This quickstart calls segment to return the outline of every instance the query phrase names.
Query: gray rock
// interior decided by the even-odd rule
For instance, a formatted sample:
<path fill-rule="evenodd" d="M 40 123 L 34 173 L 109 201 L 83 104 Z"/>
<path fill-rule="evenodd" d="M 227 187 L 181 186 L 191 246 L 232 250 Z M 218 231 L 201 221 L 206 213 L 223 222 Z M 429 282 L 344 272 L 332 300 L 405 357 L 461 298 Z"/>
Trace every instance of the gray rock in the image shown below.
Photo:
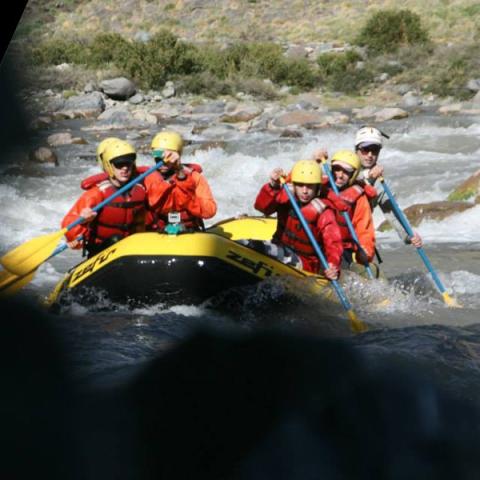
<path fill-rule="evenodd" d="M 146 43 L 150 40 L 151 36 L 152 35 L 148 32 L 144 31 L 138 31 L 134 36 L 134 40 L 138 42 L 145 43 Z"/>
<path fill-rule="evenodd" d="M 303 127 L 320 125 L 324 123 L 325 117 L 323 114 L 316 112 L 305 111 L 295 110 L 297 111 L 288 112 L 281 114 L 275 118 L 272 123 L 272 127 L 284 128 L 292 126 L 303 126 Z"/>
<path fill-rule="evenodd" d="M 281 132 L 280 137 L 285 138 L 299 138 L 303 137 L 303 133 L 301 131 L 292 129 L 286 129 Z"/>
<path fill-rule="evenodd" d="M 423 100 L 412 91 L 405 93 L 399 105 L 403 108 L 414 108 L 419 106 L 423 104 Z"/>
<path fill-rule="evenodd" d="M 412 89 L 411 85 L 407 84 L 400 84 L 396 86 L 395 85 L 394 90 L 400 95 L 404 95 L 410 91 L 412 90 Z"/>
<path fill-rule="evenodd" d="M 72 144 L 72 136 L 70 132 L 59 132 L 61 133 L 56 133 L 51 135 L 47 137 L 47 142 L 49 145 L 54 147 L 62 145 L 68 145 Z"/>
<path fill-rule="evenodd" d="M 154 115 L 144 110 L 136 110 L 133 114 L 133 118 L 140 121 L 140 122 L 153 125 L 156 125 L 158 121 L 158 118 Z"/>
<path fill-rule="evenodd" d="M 58 165 L 58 160 L 56 155 L 50 148 L 44 147 L 40 147 L 35 150 L 28 155 L 30 160 L 38 163 L 42 163 Z"/>
<path fill-rule="evenodd" d="M 355 118 L 361 120 L 369 119 L 374 117 L 377 110 L 378 110 L 377 107 L 373 106 L 368 106 L 358 109 L 356 108 L 352 110 L 352 114 L 353 113 Z"/>
<path fill-rule="evenodd" d="M 130 104 L 137 105 L 142 103 L 145 101 L 145 97 L 141 94 L 140 93 L 136 93 L 136 94 L 129 98 L 129 100 L 128 100 Z"/>
<path fill-rule="evenodd" d="M 51 117 L 44 115 L 38 117 L 30 122 L 30 128 L 35 129 L 39 129 L 51 127 L 53 123 L 53 121 Z"/>
<path fill-rule="evenodd" d="M 244 105 L 240 105 L 232 111 L 230 111 L 222 116 L 220 119 L 223 122 L 230 123 L 247 122 L 258 116 L 262 113 L 262 109 L 254 104 L 248 104 Z"/>
<path fill-rule="evenodd" d="M 399 108 L 393 107 L 385 108 L 381 110 L 376 112 L 374 117 L 376 122 L 381 122 L 390 120 L 399 119 L 405 118 L 409 116 L 408 112 Z"/>
<path fill-rule="evenodd" d="M 95 91 L 98 91 L 98 87 L 94 82 L 90 81 L 88 81 L 83 90 L 84 93 L 91 93 Z"/>
<path fill-rule="evenodd" d="M 56 70 L 61 72 L 66 71 L 71 69 L 71 65 L 70 65 L 67 63 L 64 63 L 57 65 L 53 68 Z"/>
<path fill-rule="evenodd" d="M 168 80 L 165 84 L 165 86 L 162 90 L 161 95 L 165 98 L 167 99 L 175 96 L 176 92 L 175 86 L 174 86 L 173 82 L 169 81 Z"/>
<path fill-rule="evenodd" d="M 384 72 L 383 73 L 376 77 L 375 76 L 375 81 L 379 82 L 383 82 L 382 83 L 388 80 L 390 76 L 389 75 L 388 73 Z"/>
<path fill-rule="evenodd" d="M 301 45 L 290 45 L 285 53 L 285 56 L 291 59 L 297 59 L 306 58 L 307 56 L 307 52 L 305 46 Z"/>
<path fill-rule="evenodd" d="M 103 92 L 109 97 L 115 100 L 126 100 L 132 96 L 136 93 L 136 87 L 134 83 L 130 80 L 124 77 L 119 77 L 117 78 L 105 80 L 100 83 L 100 87 Z"/>
<path fill-rule="evenodd" d="M 61 110 L 54 113 L 55 117 L 64 118 L 92 118 L 96 117 L 103 112 L 105 105 L 103 95 L 99 92 L 93 92 L 89 94 L 73 96 L 66 100 Z"/>
<path fill-rule="evenodd" d="M 121 106 L 115 107 L 105 111 L 98 117 L 97 121 L 94 125 L 86 127 L 82 127 L 82 130 L 89 131 L 94 131 L 98 130 L 102 131 L 118 129 L 148 128 L 151 125 L 144 120 L 135 118 L 129 110 L 126 107 Z"/>
<path fill-rule="evenodd" d="M 218 114 L 224 113 L 226 104 L 227 103 L 223 100 L 217 100 L 219 101 L 215 101 L 207 103 L 202 104 L 194 107 L 192 113 L 196 114 L 203 113 L 220 113 Z"/>
<path fill-rule="evenodd" d="M 476 78 L 478 79 L 472 79 L 467 82 L 466 88 L 471 91 L 473 92 L 477 92 L 480 91 L 480 79 Z"/>
<path fill-rule="evenodd" d="M 458 113 L 462 110 L 463 104 L 460 102 L 456 102 L 458 103 L 449 104 L 441 106 L 438 110 L 438 113 L 446 115 L 454 113 Z"/>

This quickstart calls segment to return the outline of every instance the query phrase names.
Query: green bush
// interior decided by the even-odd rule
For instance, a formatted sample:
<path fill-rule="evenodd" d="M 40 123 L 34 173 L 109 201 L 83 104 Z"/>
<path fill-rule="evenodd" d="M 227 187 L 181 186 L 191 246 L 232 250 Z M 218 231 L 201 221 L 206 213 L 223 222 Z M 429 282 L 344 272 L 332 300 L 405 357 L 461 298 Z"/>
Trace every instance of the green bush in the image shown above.
<path fill-rule="evenodd" d="M 349 50 L 349 51 L 338 53 L 327 53 L 319 55 L 317 62 L 319 66 L 319 73 L 320 81 L 327 87 L 334 90 L 349 93 L 360 93 L 361 89 L 373 81 L 374 72 L 365 66 L 362 68 L 357 68 L 357 62 L 361 61 L 362 57 L 355 51 Z"/>
<path fill-rule="evenodd" d="M 133 52 L 133 44 L 129 42 L 119 34 L 115 33 L 109 33 L 97 35 L 89 46 L 88 50 L 88 65 L 95 67 L 102 67 L 109 63 L 121 64 L 121 59 L 129 57 Z"/>
<path fill-rule="evenodd" d="M 71 42 L 63 40 L 51 40 L 38 47 L 35 47 L 28 52 L 29 61 L 35 65 L 58 65 L 64 63 L 85 63 L 86 59 L 86 52 L 89 48 L 85 45 L 83 45 L 79 42 Z"/>
<path fill-rule="evenodd" d="M 427 32 L 423 27 L 419 16 L 408 10 L 380 10 L 375 13 L 367 22 L 360 32 L 355 42 L 359 45 L 366 46 L 370 54 L 389 53 L 396 52 L 400 46 L 412 45 L 422 43 L 427 43 L 429 39 Z"/>

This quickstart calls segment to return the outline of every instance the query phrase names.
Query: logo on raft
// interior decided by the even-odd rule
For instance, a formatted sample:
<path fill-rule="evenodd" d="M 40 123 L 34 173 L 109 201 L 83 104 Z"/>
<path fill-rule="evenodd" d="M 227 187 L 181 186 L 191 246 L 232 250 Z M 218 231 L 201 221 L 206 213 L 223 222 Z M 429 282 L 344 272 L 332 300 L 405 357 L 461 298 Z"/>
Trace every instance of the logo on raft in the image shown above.
<path fill-rule="evenodd" d="M 264 272 L 264 277 L 270 277 L 273 273 L 273 269 L 267 264 L 262 261 L 257 262 L 243 256 L 233 250 L 229 250 L 227 254 L 227 258 L 243 266 L 252 271 L 252 273 L 257 274 L 263 270 Z"/>
<path fill-rule="evenodd" d="M 74 285 L 86 275 L 91 273 L 108 260 L 116 250 L 114 247 L 113 249 L 100 253 L 90 262 L 84 267 L 78 271 L 73 274 L 70 282 L 70 286 Z"/>

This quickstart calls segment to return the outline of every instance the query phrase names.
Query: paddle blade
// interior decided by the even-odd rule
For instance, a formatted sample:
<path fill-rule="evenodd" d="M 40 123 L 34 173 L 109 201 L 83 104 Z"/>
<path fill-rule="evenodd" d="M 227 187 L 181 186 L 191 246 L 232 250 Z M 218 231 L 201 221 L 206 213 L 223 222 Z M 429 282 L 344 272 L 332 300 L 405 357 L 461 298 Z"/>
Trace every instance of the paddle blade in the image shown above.
<path fill-rule="evenodd" d="M 0 262 L 5 269 L 14 274 L 19 276 L 23 276 L 39 267 L 43 262 L 49 258 L 55 249 L 59 241 L 67 231 L 67 228 L 62 230 L 49 234 L 34 238 L 17 247 L 3 256 L 0 260 Z"/>
<path fill-rule="evenodd" d="M 352 309 L 351 309 L 347 311 L 350 323 L 350 326 L 353 332 L 357 333 L 361 333 L 367 331 L 368 329 L 367 325 L 359 319 L 358 318 L 355 313 Z"/>
<path fill-rule="evenodd" d="M 33 278 L 37 270 L 35 270 L 23 276 L 18 276 L 5 271 L 0 272 L 0 298 L 5 298 L 11 296 L 15 294 L 22 288 L 28 284 Z"/>
<path fill-rule="evenodd" d="M 450 296 L 447 292 L 443 292 L 442 295 L 444 301 L 447 305 L 448 306 L 452 308 L 463 308 L 463 306 L 459 303 L 458 303 L 456 299 Z"/>

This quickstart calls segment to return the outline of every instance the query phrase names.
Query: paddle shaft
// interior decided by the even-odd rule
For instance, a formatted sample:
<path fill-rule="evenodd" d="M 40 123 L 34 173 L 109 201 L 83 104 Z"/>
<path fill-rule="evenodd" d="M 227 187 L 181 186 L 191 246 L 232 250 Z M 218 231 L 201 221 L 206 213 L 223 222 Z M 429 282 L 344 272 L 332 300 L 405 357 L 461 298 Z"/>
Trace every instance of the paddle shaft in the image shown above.
<path fill-rule="evenodd" d="M 128 190 L 141 181 L 156 170 L 158 170 L 163 164 L 162 160 L 143 173 L 133 179 L 115 192 L 106 199 L 101 202 L 92 209 L 94 212 L 98 212 L 100 210 L 114 199 Z M 66 227 L 66 232 L 85 221 L 84 217 L 80 217 Z"/>
<path fill-rule="evenodd" d="M 347 224 L 350 233 L 354 241 L 359 249 L 366 258 L 368 258 L 365 251 L 361 245 L 349 215 L 348 212 L 341 212 Z M 336 195 L 340 195 L 340 193 L 334 179 L 331 170 L 325 162 L 322 165 L 325 173 L 327 174 L 330 184 Z M 370 279 L 374 279 L 374 275 L 367 261 L 365 268 L 367 272 Z"/>
<path fill-rule="evenodd" d="M 382 184 L 383 188 L 389 199 L 391 203 L 393 209 L 397 217 L 405 231 L 409 237 L 414 237 L 414 233 L 412 229 L 408 220 L 396 201 L 394 196 L 386 182 L 382 176 L 380 180 Z M 423 247 L 416 248 L 419 255 L 427 268 L 431 274 L 434 281 L 440 293 L 444 294 L 447 291 L 437 274 L 425 252 Z"/>
<path fill-rule="evenodd" d="M 303 215 L 292 192 L 290 190 L 286 183 L 283 186 L 287 194 L 296 214 L 316 253 L 319 258 L 324 269 L 328 269 L 329 267 L 327 260 L 322 251 Z M 337 280 L 330 280 L 343 306 L 347 311 L 352 310 L 352 306 L 348 300 L 342 288 Z"/>

